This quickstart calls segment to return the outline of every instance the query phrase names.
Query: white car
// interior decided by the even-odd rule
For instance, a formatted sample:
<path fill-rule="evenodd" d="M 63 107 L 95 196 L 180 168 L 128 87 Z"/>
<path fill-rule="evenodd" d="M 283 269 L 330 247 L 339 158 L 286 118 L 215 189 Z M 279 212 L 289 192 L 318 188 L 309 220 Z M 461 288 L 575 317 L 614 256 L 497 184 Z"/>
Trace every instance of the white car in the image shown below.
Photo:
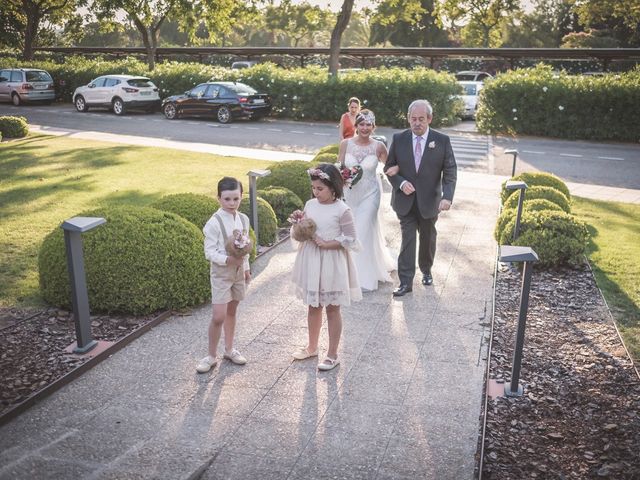
<path fill-rule="evenodd" d="M 473 82 L 482 82 L 487 79 L 494 78 L 490 73 L 481 71 L 460 71 L 455 74 L 456 79 L 460 82 L 472 81 Z"/>
<path fill-rule="evenodd" d="M 87 85 L 76 88 L 73 95 L 73 102 L 78 112 L 86 112 L 91 108 L 96 107 L 112 109 L 116 115 L 123 115 L 128 109 L 141 109 L 150 112 L 159 110 L 160 104 L 160 98 L 158 89 L 149 78 L 139 76 L 123 75 L 106 75 L 97 78 Z"/>
<path fill-rule="evenodd" d="M 479 92 L 483 87 L 483 82 L 479 81 L 461 81 L 457 82 L 462 86 L 464 93 L 460 98 L 464 101 L 464 111 L 463 118 L 475 118 L 476 111 L 477 109 Z"/>

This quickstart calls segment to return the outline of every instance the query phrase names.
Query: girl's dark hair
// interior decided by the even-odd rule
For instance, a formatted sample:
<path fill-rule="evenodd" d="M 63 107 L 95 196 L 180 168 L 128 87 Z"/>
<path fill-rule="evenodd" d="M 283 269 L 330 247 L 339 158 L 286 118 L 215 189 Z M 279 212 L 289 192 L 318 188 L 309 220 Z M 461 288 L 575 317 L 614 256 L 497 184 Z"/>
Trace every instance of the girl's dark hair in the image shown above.
<path fill-rule="evenodd" d="M 223 191 L 229 191 L 239 189 L 242 195 L 243 191 L 242 183 L 233 177 L 223 177 L 218 183 L 218 197 L 220 197 Z"/>
<path fill-rule="evenodd" d="M 361 103 L 359 99 L 356 97 L 351 97 L 348 102 L 347 106 L 349 107 L 351 104 L 352 103 L 356 102 L 359 108 L 361 104 Z"/>
<path fill-rule="evenodd" d="M 320 176 L 310 173 L 311 180 L 319 180 L 332 190 L 335 199 L 341 199 L 343 196 L 343 190 L 344 182 L 340 171 L 333 164 L 321 163 L 316 166 L 315 169 L 319 170 L 329 176 L 329 180 Z"/>

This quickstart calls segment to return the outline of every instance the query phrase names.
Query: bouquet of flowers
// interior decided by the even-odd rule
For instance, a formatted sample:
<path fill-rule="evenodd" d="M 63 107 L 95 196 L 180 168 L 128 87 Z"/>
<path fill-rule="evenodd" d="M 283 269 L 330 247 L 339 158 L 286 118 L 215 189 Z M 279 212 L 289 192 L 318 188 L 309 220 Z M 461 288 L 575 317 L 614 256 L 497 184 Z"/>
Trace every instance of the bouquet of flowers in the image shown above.
<path fill-rule="evenodd" d="M 312 239 L 316 231 L 316 223 L 311 219 L 306 217 L 303 211 L 299 210 L 295 210 L 288 218 L 289 223 L 292 225 L 291 232 L 293 239 L 299 242 L 303 242 Z"/>
<path fill-rule="evenodd" d="M 342 176 L 345 185 L 350 189 L 357 184 L 362 177 L 363 173 L 363 169 L 360 165 L 356 165 L 352 167 L 347 167 L 343 165 L 339 164 L 337 166 Z"/>
<path fill-rule="evenodd" d="M 242 230 L 234 229 L 232 235 L 227 238 L 225 245 L 225 249 L 228 254 L 233 257 L 241 258 L 250 253 L 252 248 L 252 243 L 248 235 L 241 231 Z"/>

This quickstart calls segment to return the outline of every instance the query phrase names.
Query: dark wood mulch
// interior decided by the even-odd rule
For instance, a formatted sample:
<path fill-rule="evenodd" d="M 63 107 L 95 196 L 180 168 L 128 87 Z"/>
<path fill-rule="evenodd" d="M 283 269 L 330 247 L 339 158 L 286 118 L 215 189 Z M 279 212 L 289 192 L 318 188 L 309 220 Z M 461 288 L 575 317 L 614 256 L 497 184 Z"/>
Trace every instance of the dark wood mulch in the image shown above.
<path fill-rule="evenodd" d="M 30 396 L 71 371 L 88 360 L 88 358 L 65 353 L 64 349 L 75 341 L 75 325 L 72 314 L 64 310 L 54 309 L 37 310 L 6 308 L 0 310 L 0 369 L 0 416 Z M 134 316 L 91 316 L 92 335 L 95 340 L 117 341 L 153 320 L 154 316 L 132 317 Z"/>
<path fill-rule="evenodd" d="M 524 395 L 520 397 L 498 397 L 488 403 L 483 479 L 587 479 L 591 478 L 640 479 L 640 380 L 620 340 L 588 265 L 574 269 L 534 270 L 528 315 L 520 384 L 524 386 Z M 497 278 L 495 323 L 489 377 L 507 382 L 511 379 L 511 367 L 519 305 L 521 273 L 511 268 L 501 267 Z"/>

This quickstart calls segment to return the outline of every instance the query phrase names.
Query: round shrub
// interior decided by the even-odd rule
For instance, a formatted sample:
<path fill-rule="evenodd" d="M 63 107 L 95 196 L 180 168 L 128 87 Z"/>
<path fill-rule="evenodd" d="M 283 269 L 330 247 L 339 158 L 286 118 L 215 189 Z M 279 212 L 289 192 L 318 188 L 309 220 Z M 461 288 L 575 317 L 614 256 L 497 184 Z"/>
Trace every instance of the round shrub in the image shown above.
<path fill-rule="evenodd" d="M 563 211 L 561 207 L 549 200 L 543 199 L 541 198 L 528 200 L 525 198 L 523 205 L 523 213 L 528 212 L 546 210 L 559 211 Z M 499 241 L 503 230 L 505 226 L 510 220 L 514 218 L 517 213 L 517 207 L 513 207 L 515 208 L 503 209 L 496 223 L 496 226 L 494 232 L 494 238 Z"/>
<path fill-rule="evenodd" d="M 120 312 L 140 315 L 168 309 L 179 309 L 203 303 L 210 297 L 209 266 L 203 254 L 203 234 L 195 225 L 174 214 L 146 207 L 121 206 L 98 209 L 80 215 L 105 218 L 107 223 L 83 235 L 84 258 L 90 307 L 93 312 Z M 57 228 L 45 238 L 38 257 L 40 286 L 43 297 L 48 303 L 65 308 L 70 308 L 70 294 L 63 232 L 61 228 Z"/>
<path fill-rule="evenodd" d="M 152 203 L 150 207 L 169 212 L 174 213 L 189 221 L 201 229 L 202 229 L 211 216 L 219 209 L 219 202 L 215 199 L 202 194 L 186 193 L 181 193 L 164 196 L 157 201 Z"/>
<path fill-rule="evenodd" d="M 311 196 L 311 186 L 307 170 L 311 167 L 308 162 L 300 160 L 294 160 L 275 163 L 270 165 L 271 174 L 265 177 L 258 178 L 257 184 L 258 189 L 264 189 L 271 186 L 285 187 L 293 192 L 305 203 Z"/>
<path fill-rule="evenodd" d="M 0 116 L 0 133 L 2 137 L 9 138 L 21 138 L 27 136 L 29 132 L 28 124 L 26 118 L 21 116 Z"/>
<path fill-rule="evenodd" d="M 317 163 L 326 163 L 333 164 L 337 163 L 338 159 L 338 155 L 333 153 L 319 153 L 321 154 L 317 154 L 313 159 L 312 162 Z"/>
<path fill-rule="evenodd" d="M 528 187 L 537 186 L 546 186 L 554 188 L 564 194 L 567 199 L 571 199 L 570 191 L 566 184 L 558 177 L 552 174 L 545 172 L 526 172 L 520 174 L 513 178 L 513 180 L 520 181 L 524 181 Z M 501 198 L 503 203 L 517 190 L 506 190 L 505 187 L 506 181 L 502 187 Z"/>
<path fill-rule="evenodd" d="M 586 249 L 589 235 L 585 223 L 578 220 L 572 215 L 558 211 L 543 210 L 523 213 L 520 225 L 519 235 L 515 242 L 512 242 L 513 232 L 515 225 L 515 216 L 506 224 L 499 241 L 500 244 L 510 244 L 530 247 L 539 255 L 539 261 L 535 264 L 544 267 L 556 266 L 568 263 L 577 264 L 581 262 Z"/>
<path fill-rule="evenodd" d="M 271 205 L 276 215 L 279 227 L 285 225 L 289 216 L 294 210 L 301 209 L 305 206 L 297 195 L 287 188 L 281 187 L 269 187 L 263 190 L 258 190 L 257 194 Z"/>
<path fill-rule="evenodd" d="M 525 200 L 541 199 L 545 199 L 550 201 L 561 207 L 561 209 L 567 213 L 570 213 L 570 202 L 564 194 L 554 188 L 545 186 L 534 186 L 527 189 L 525 195 Z M 503 206 L 504 209 L 516 208 L 519 200 L 519 194 L 515 195 L 508 197 Z"/>
<path fill-rule="evenodd" d="M 277 220 L 276 215 L 273 209 L 266 200 L 259 197 L 257 198 L 258 210 L 258 237 L 261 245 L 270 245 L 274 243 L 276 239 L 277 225 Z M 244 193 L 239 210 L 251 219 L 249 195 Z"/>
<path fill-rule="evenodd" d="M 326 154 L 324 153 L 329 153 L 337 155 L 339 152 L 339 143 L 334 143 L 336 144 L 331 144 L 321 148 L 318 152 L 317 155 Z"/>

